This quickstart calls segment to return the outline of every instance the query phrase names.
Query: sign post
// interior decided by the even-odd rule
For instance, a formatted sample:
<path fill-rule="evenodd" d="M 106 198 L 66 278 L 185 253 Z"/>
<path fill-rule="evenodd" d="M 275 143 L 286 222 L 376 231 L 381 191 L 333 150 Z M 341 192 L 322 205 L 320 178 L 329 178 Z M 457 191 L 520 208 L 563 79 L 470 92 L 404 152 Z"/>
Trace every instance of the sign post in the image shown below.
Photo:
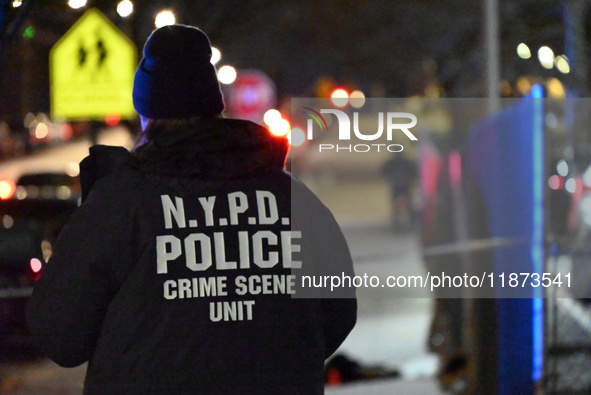
<path fill-rule="evenodd" d="M 134 74 L 137 63 L 137 54 L 135 45 L 104 14 L 93 8 L 88 10 L 54 46 L 50 53 L 50 79 L 51 113 L 52 117 L 67 120 L 92 120 L 104 121 L 106 117 L 116 117 L 122 119 L 133 119 L 136 115 L 132 102 L 132 91 Z"/>

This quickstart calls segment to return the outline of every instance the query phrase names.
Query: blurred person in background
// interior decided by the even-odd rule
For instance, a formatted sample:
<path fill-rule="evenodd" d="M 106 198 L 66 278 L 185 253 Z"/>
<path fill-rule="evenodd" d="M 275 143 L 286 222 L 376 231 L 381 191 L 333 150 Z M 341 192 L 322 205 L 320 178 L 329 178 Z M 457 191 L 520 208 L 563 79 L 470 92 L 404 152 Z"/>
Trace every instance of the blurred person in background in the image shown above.
<path fill-rule="evenodd" d="M 179 24 L 156 29 L 148 39 L 134 80 L 133 103 L 141 117 L 143 133 L 131 155 L 122 148 L 96 146 L 80 166 L 84 201 L 61 233 L 45 274 L 35 287 L 28 309 L 28 321 L 33 337 L 50 359 L 67 368 L 89 361 L 84 394 L 323 394 L 324 362 L 344 340 L 356 322 L 355 289 L 345 287 L 338 298 L 295 298 L 295 283 L 298 271 L 317 272 L 328 264 L 335 272 L 353 275 L 351 258 L 345 239 L 330 211 L 302 184 L 283 169 L 288 147 L 286 139 L 274 137 L 264 128 L 248 121 L 221 118 L 224 105 L 214 66 L 210 63 L 211 49 L 208 37 L 199 29 Z"/>
<path fill-rule="evenodd" d="M 415 224 L 416 216 L 413 201 L 413 189 L 417 180 L 418 173 L 416 164 L 406 157 L 404 153 L 395 153 L 382 165 L 382 176 L 390 188 L 391 204 L 391 222 L 393 230 L 407 230 L 412 228 Z"/>

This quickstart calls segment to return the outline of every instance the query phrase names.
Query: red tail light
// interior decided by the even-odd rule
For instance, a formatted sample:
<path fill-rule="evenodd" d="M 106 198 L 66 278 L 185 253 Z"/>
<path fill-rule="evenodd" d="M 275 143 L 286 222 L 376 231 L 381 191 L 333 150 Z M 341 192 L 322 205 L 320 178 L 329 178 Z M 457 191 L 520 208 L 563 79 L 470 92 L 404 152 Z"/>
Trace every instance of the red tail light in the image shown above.
<path fill-rule="evenodd" d="M 10 198 L 14 195 L 16 188 L 16 186 L 14 182 L 10 180 L 0 180 L 0 200 L 5 200 Z"/>
<path fill-rule="evenodd" d="M 42 263 L 39 259 L 35 258 L 32 258 L 30 261 L 30 266 L 31 270 L 35 273 L 38 273 L 42 268 Z"/>
<path fill-rule="evenodd" d="M 30 277 L 32 281 L 34 283 L 38 281 L 41 277 L 43 273 L 43 263 L 40 259 L 36 258 L 32 258 L 29 265 L 31 270 Z"/>

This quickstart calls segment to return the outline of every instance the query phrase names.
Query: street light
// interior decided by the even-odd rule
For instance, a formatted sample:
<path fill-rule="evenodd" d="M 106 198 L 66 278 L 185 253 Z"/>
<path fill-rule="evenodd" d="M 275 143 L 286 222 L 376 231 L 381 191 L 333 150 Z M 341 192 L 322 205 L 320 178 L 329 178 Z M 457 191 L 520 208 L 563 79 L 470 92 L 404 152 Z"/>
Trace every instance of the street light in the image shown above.
<path fill-rule="evenodd" d="M 523 59 L 527 59 L 531 58 L 531 51 L 529 47 L 524 43 L 520 43 L 517 47 L 516 51 L 517 51 L 518 56 Z"/>
<path fill-rule="evenodd" d="M 552 69 L 554 65 L 554 58 L 555 60 L 554 52 L 547 46 L 542 46 L 538 51 L 538 58 L 542 66 L 547 69 Z"/>
<path fill-rule="evenodd" d="M 269 126 L 281 120 L 282 119 L 282 115 L 281 114 L 278 110 L 274 109 L 268 109 L 264 114 L 263 119 L 265 123 Z"/>
<path fill-rule="evenodd" d="M 71 8 L 76 9 L 82 8 L 82 7 L 86 6 L 87 2 L 86 0 L 69 0 L 68 4 Z"/>
<path fill-rule="evenodd" d="M 169 25 L 172 25 L 176 23 L 176 18 L 173 12 L 169 10 L 165 10 L 160 12 L 156 15 L 155 21 L 155 25 L 157 29 L 158 28 Z"/>
<path fill-rule="evenodd" d="M 362 108 L 365 103 L 366 99 L 365 95 L 362 91 L 358 90 L 353 90 L 355 91 L 352 91 L 349 97 L 351 106 L 355 108 Z"/>
<path fill-rule="evenodd" d="M 348 92 L 344 89 L 340 88 L 336 88 L 331 94 L 331 100 L 334 106 L 339 107 L 344 107 L 348 104 L 349 100 L 349 96 Z"/>
<path fill-rule="evenodd" d="M 269 129 L 272 134 L 276 136 L 284 136 L 288 134 L 290 132 L 291 128 L 290 122 L 283 118 L 269 126 Z"/>
<path fill-rule="evenodd" d="M 275 109 L 270 109 L 264 113 L 263 119 L 268 128 L 271 133 L 278 136 L 282 136 L 287 135 L 290 131 L 291 127 L 290 122 L 283 118 L 281 113 Z"/>
<path fill-rule="evenodd" d="M 221 52 L 215 47 L 211 47 L 212 53 L 211 59 L 210 60 L 211 64 L 215 65 L 215 64 L 221 60 Z"/>
<path fill-rule="evenodd" d="M 122 0 L 117 6 L 117 12 L 120 16 L 124 18 L 130 16 L 133 12 L 133 3 L 129 0 Z"/>
<path fill-rule="evenodd" d="M 235 80 L 237 76 L 237 73 L 234 67 L 226 65 L 227 66 L 222 66 L 218 71 L 217 75 L 220 82 L 220 83 L 225 84 L 232 84 Z"/>
<path fill-rule="evenodd" d="M 568 59 L 565 55 L 560 55 L 555 58 L 555 62 L 554 62 L 556 67 L 560 72 L 564 74 L 568 74 L 570 71 L 570 65 Z"/>

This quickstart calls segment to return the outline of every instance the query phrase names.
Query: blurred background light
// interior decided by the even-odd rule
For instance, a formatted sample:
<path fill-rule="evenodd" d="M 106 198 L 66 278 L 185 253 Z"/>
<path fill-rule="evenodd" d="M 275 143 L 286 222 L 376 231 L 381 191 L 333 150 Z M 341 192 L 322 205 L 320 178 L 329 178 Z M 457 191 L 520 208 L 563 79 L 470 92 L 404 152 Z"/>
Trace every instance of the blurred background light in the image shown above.
<path fill-rule="evenodd" d="M 169 25 L 172 25 L 176 23 L 176 19 L 175 15 L 172 11 L 168 10 L 163 10 L 157 14 L 155 20 L 155 24 L 156 28 L 158 28 Z"/>
<path fill-rule="evenodd" d="M 546 46 L 542 46 L 538 51 L 538 58 L 542 66 L 547 69 L 552 69 L 554 65 L 554 57 L 555 59 L 554 53 L 550 47 Z"/>
<path fill-rule="evenodd" d="M 0 199 L 5 200 L 5 199 L 9 199 L 14 194 L 16 187 L 14 182 L 9 180 L 4 180 L 0 181 Z"/>
<path fill-rule="evenodd" d="M 564 98 L 566 93 L 565 90 L 564 86 L 560 80 L 556 78 L 551 78 L 546 81 L 546 86 L 547 94 L 549 98 Z"/>
<path fill-rule="evenodd" d="M 12 216 L 8 215 L 4 215 L 3 217 L 2 215 L 2 225 L 5 229 L 9 229 L 13 227 L 14 225 L 14 219 Z"/>
<path fill-rule="evenodd" d="M 562 159 L 557 163 L 556 168 L 556 170 L 558 174 L 564 177 L 565 177 L 568 175 L 569 171 L 569 167 L 567 162 L 563 159 Z"/>
<path fill-rule="evenodd" d="M 291 146 L 301 146 L 305 141 L 305 134 L 303 130 L 299 128 L 294 128 L 288 133 L 287 137 L 289 142 Z"/>
<path fill-rule="evenodd" d="M 42 268 L 42 264 L 40 260 L 36 258 L 32 258 L 30 261 L 30 266 L 31 270 L 35 273 L 38 273 Z"/>
<path fill-rule="evenodd" d="M 35 137 L 40 140 L 45 138 L 49 135 L 49 130 L 48 125 L 42 122 L 39 122 L 36 127 L 35 130 Z"/>
<path fill-rule="evenodd" d="M 67 140 L 73 137 L 73 129 L 71 125 L 67 123 L 63 123 L 59 128 L 59 135 L 60 139 L 65 140 Z"/>
<path fill-rule="evenodd" d="M 524 43 L 520 43 L 517 47 L 516 51 L 517 51 L 518 56 L 523 59 L 527 59 L 531 58 L 531 52 L 529 47 Z"/>
<path fill-rule="evenodd" d="M 66 174 L 67 174 L 71 177 L 75 177 L 79 175 L 80 171 L 80 168 L 78 163 L 74 162 L 69 162 L 66 168 Z"/>
<path fill-rule="evenodd" d="M 579 205 L 583 221 L 584 221 L 586 225 L 591 227 L 591 196 L 587 195 L 581 199 L 580 205 Z"/>
<path fill-rule="evenodd" d="M 33 122 L 36 121 L 36 116 L 32 113 L 30 112 L 26 114 L 24 118 L 24 123 L 23 123 L 26 128 L 30 128 Z"/>
<path fill-rule="evenodd" d="M 565 55 L 561 55 L 556 57 L 554 62 L 556 67 L 560 72 L 564 74 L 568 74 L 570 71 L 570 65 L 568 59 Z"/>
<path fill-rule="evenodd" d="M 74 9 L 78 9 L 83 7 L 86 6 L 87 2 L 86 0 L 69 0 L 68 3 L 69 6 Z"/>
<path fill-rule="evenodd" d="M 29 26 L 24 30 L 23 34 L 23 38 L 28 39 L 30 39 L 34 37 L 35 35 L 35 29 L 32 27 L 34 26 Z"/>
<path fill-rule="evenodd" d="M 557 190 L 561 188 L 562 186 L 562 180 L 560 176 L 555 174 L 548 178 L 548 186 L 553 190 Z"/>
<path fill-rule="evenodd" d="M 15 8 L 17 8 L 21 6 L 22 4 L 22 0 L 14 0 L 12 3 L 12 7 Z"/>
<path fill-rule="evenodd" d="M 220 68 L 217 73 L 218 79 L 222 84 L 231 84 L 236 80 L 237 74 L 236 70 L 233 66 L 225 65 Z"/>
<path fill-rule="evenodd" d="M 129 0 L 122 0 L 117 6 L 117 12 L 120 16 L 124 18 L 130 16 L 133 12 L 134 8 L 133 3 Z"/>
<path fill-rule="evenodd" d="M 348 103 L 349 99 L 349 95 L 347 91 L 346 90 L 341 88 L 336 88 L 331 94 L 331 100 L 334 106 L 339 107 L 345 107 Z"/>
<path fill-rule="evenodd" d="M 365 103 L 365 96 L 363 92 L 359 90 L 355 90 L 351 92 L 350 97 L 350 103 L 352 107 L 357 108 L 362 108 Z"/>
<path fill-rule="evenodd" d="M 584 172 L 582 177 L 583 185 L 588 188 L 591 188 L 591 164 Z"/>
<path fill-rule="evenodd" d="M 565 190 L 570 193 L 574 194 L 575 193 L 577 188 L 577 184 L 575 178 L 570 177 L 572 178 L 567 179 L 565 183 Z"/>
<path fill-rule="evenodd" d="M 521 95 L 527 95 L 530 91 L 532 87 L 532 83 L 528 77 L 520 77 L 517 81 L 516 83 L 516 87 L 518 91 Z"/>
<path fill-rule="evenodd" d="M 210 62 L 214 65 L 218 63 L 221 59 L 221 54 L 220 50 L 215 47 L 212 47 L 211 50 L 212 50 L 212 54 Z"/>
<path fill-rule="evenodd" d="M 72 191 L 70 187 L 64 185 L 60 185 L 56 190 L 56 197 L 61 200 L 65 200 L 69 199 L 72 195 Z"/>
<path fill-rule="evenodd" d="M 116 113 L 111 113 L 113 114 L 108 114 L 105 118 L 105 124 L 109 126 L 114 126 L 118 125 L 121 121 L 121 115 Z"/>
<path fill-rule="evenodd" d="M 264 121 L 266 125 L 270 126 L 275 123 L 281 120 L 282 119 L 282 115 L 281 114 L 278 110 L 274 109 L 270 109 L 265 112 L 265 113 L 263 117 L 263 121 Z"/>
<path fill-rule="evenodd" d="M 28 195 L 26 187 L 22 186 L 17 186 L 15 194 L 17 199 L 20 200 L 21 200 L 25 199 Z"/>
<path fill-rule="evenodd" d="M 291 127 L 290 122 L 284 119 L 280 119 L 280 120 L 275 122 L 271 125 L 269 127 L 270 132 L 274 135 L 279 136 L 284 136 L 288 134 L 290 130 Z"/>
<path fill-rule="evenodd" d="M 552 112 L 550 112 L 546 114 L 545 119 L 546 126 L 551 129 L 555 129 L 559 126 L 559 122 L 557 116 Z"/>
<path fill-rule="evenodd" d="M 45 262 L 48 262 L 51 257 L 52 253 L 52 246 L 51 242 L 47 241 L 48 240 L 43 240 L 41 244 L 42 251 Z"/>

